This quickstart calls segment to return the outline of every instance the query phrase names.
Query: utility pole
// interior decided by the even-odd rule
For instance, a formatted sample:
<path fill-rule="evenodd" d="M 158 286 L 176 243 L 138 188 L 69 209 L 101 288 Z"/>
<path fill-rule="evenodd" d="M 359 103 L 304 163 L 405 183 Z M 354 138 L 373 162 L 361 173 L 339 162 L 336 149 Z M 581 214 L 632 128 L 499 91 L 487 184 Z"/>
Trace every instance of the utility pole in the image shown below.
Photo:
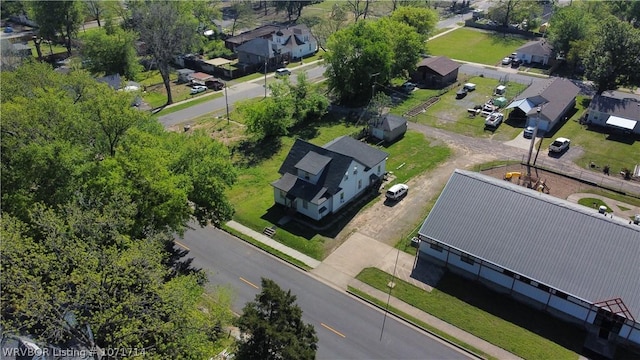
<path fill-rule="evenodd" d="M 539 107 L 538 106 L 534 130 L 532 136 L 529 149 L 527 161 L 527 176 L 530 182 L 531 172 L 531 164 L 530 162 L 533 149 L 537 134 L 540 117 L 541 108 Z"/>
<path fill-rule="evenodd" d="M 229 107 L 227 89 L 227 84 L 228 83 L 224 82 L 225 104 L 226 102 L 226 116 L 228 121 L 228 125 L 230 122 Z"/>
<path fill-rule="evenodd" d="M 266 56 L 265 55 L 264 73 L 264 82 L 265 94 L 264 96 L 266 99 L 267 95 L 267 61 L 268 57 Z"/>

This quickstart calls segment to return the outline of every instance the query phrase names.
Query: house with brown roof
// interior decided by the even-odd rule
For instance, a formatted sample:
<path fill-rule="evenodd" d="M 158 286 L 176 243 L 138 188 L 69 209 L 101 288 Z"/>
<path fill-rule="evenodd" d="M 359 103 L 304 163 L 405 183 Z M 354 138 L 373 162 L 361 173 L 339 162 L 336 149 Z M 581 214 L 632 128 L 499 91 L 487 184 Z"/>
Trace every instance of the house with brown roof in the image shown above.
<path fill-rule="evenodd" d="M 606 91 L 602 93 L 594 96 L 587 111 L 586 121 L 591 124 L 627 131 L 640 134 L 640 95 L 615 91 Z"/>
<path fill-rule="evenodd" d="M 543 40 L 532 41 L 525 44 L 517 49 L 517 58 L 523 62 L 528 64 L 533 63 L 537 63 L 543 65 L 548 65 L 551 58 L 552 58 L 553 48 L 546 39 L 541 39 Z"/>
<path fill-rule="evenodd" d="M 241 34 L 225 39 L 225 47 L 234 52 L 235 53 L 237 48 L 241 45 L 246 43 L 252 40 L 260 38 L 267 39 L 271 39 L 273 33 L 279 30 L 279 26 L 275 25 L 265 25 L 255 29 L 241 33 Z"/>
<path fill-rule="evenodd" d="M 458 70 L 461 65 L 446 57 L 442 56 L 438 56 L 434 57 L 428 57 L 421 60 L 417 65 L 417 70 L 410 76 L 414 82 L 422 84 L 427 87 L 434 88 L 443 88 L 457 80 Z"/>
<path fill-rule="evenodd" d="M 506 109 L 513 109 L 508 117 L 515 118 L 526 118 L 526 126 L 533 126 L 538 125 L 538 130 L 542 132 L 548 132 L 564 119 L 567 114 L 575 105 L 576 97 L 581 90 L 568 79 L 560 78 L 551 78 L 547 80 L 535 82 L 531 85 L 506 107 Z"/>

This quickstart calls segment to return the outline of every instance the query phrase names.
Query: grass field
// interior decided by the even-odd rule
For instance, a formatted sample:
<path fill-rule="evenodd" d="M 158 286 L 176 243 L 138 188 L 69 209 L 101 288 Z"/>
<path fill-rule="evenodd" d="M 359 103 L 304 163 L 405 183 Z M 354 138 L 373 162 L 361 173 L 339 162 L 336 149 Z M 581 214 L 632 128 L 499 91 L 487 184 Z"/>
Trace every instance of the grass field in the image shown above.
<path fill-rule="evenodd" d="M 447 274 L 431 292 L 427 292 L 399 279 L 395 279 L 396 286 L 391 290 L 391 295 L 407 303 L 525 359 L 537 360 L 556 359 L 578 359 L 578 354 L 566 348 L 581 348 L 583 333 L 546 314 L 529 309 L 509 298 L 495 293 L 467 280 Z M 387 285 L 392 276 L 376 268 L 365 268 L 356 278 L 384 292 L 390 291 Z"/>
<path fill-rule="evenodd" d="M 526 39 L 509 35 L 494 33 L 467 28 L 461 28 L 427 42 L 427 49 L 429 54 L 446 56 L 453 59 L 491 65 L 499 64 L 502 58 L 506 57 L 528 41 Z"/>
<path fill-rule="evenodd" d="M 430 107 L 424 112 L 410 119 L 411 121 L 474 137 L 491 137 L 497 140 L 509 140 L 516 136 L 522 129 L 523 124 L 511 124 L 504 122 L 495 130 L 489 130 L 484 128 L 484 116 L 470 117 L 466 109 L 480 105 L 492 98 L 495 87 L 499 84 L 499 80 L 482 77 L 474 77 L 466 79 L 460 79 L 458 83 L 471 82 L 476 84 L 476 90 L 471 92 L 463 99 L 456 99 L 455 93 L 459 88 L 454 88 L 441 96 L 439 101 Z M 436 90 L 418 89 L 405 101 L 392 109 L 392 113 L 402 115 L 408 110 L 422 103 L 431 97 L 435 96 L 440 92 Z M 505 96 L 509 101 L 525 89 L 528 85 L 512 82 L 508 82 Z"/>

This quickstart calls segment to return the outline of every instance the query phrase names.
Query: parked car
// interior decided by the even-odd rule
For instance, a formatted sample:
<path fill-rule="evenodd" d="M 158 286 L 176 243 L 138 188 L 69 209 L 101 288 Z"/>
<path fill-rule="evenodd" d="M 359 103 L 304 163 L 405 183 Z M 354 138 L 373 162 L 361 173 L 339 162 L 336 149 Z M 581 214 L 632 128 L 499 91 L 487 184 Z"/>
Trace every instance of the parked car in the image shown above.
<path fill-rule="evenodd" d="M 4 33 L 13 33 L 14 31 L 12 27 L 10 26 L 6 26 L 4 29 Z"/>
<path fill-rule="evenodd" d="M 501 113 L 495 113 L 495 112 L 491 114 L 485 119 L 485 126 L 490 127 L 497 128 L 502 122 L 505 116 Z"/>
<path fill-rule="evenodd" d="M 518 68 L 522 62 L 522 60 L 516 58 L 511 61 L 511 67 L 514 68 Z"/>
<path fill-rule="evenodd" d="M 640 225 L 640 214 L 636 214 L 634 217 L 633 222 L 634 224 L 639 225 Z"/>
<path fill-rule="evenodd" d="M 390 200 L 395 201 L 400 199 L 407 194 L 409 187 L 405 184 L 394 184 L 385 194 L 386 198 Z"/>
<path fill-rule="evenodd" d="M 570 144 L 570 140 L 566 138 L 560 137 L 559 136 L 549 147 L 549 153 L 560 153 L 567 150 L 569 148 Z"/>
<path fill-rule="evenodd" d="M 476 88 L 476 84 L 474 83 L 465 83 L 463 86 L 463 88 L 469 92 L 474 91 Z"/>
<path fill-rule="evenodd" d="M 199 85 L 195 85 L 197 86 L 193 86 L 190 92 L 191 95 L 196 94 L 203 92 L 204 92 L 208 89 L 207 88 L 206 86 Z"/>
<path fill-rule="evenodd" d="M 456 92 L 456 99 L 461 99 L 465 97 L 466 96 L 468 91 L 464 88 L 462 88 Z"/>
<path fill-rule="evenodd" d="M 280 68 L 275 71 L 275 76 L 278 77 L 287 76 L 291 75 L 291 71 L 288 69 L 284 68 Z"/>
<path fill-rule="evenodd" d="M 416 84 L 408 81 L 401 85 L 401 87 L 402 91 L 407 92 L 411 92 L 416 88 Z"/>
<path fill-rule="evenodd" d="M 529 139 L 533 137 L 533 135 L 535 128 L 534 126 L 527 126 L 524 131 L 523 134 L 524 137 Z"/>
<path fill-rule="evenodd" d="M 205 82 L 205 84 L 207 87 L 208 88 L 217 91 L 223 89 L 225 85 L 223 82 L 217 79 L 213 80 L 209 80 Z"/>
<path fill-rule="evenodd" d="M 509 65 L 511 63 L 512 59 L 510 57 L 506 57 L 502 59 L 502 65 Z"/>

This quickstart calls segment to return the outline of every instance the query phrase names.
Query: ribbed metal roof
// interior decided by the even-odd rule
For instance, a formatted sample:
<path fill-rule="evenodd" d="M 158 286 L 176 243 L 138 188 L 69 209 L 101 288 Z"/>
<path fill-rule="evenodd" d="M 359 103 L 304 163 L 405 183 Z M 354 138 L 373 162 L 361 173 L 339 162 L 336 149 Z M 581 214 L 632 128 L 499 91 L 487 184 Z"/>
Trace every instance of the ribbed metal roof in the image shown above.
<path fill-rule="evenodd" d="M 456 170 L 450 178 L 432 210 L 420 229 L 420 235 L 428 237 L 486 260 L 590 302 L 596 302 L 620 297 L 636 320 L 640 317 L 640 227 L 617 219 L 607 218 L 595 210 L 478 173 Z"/>

